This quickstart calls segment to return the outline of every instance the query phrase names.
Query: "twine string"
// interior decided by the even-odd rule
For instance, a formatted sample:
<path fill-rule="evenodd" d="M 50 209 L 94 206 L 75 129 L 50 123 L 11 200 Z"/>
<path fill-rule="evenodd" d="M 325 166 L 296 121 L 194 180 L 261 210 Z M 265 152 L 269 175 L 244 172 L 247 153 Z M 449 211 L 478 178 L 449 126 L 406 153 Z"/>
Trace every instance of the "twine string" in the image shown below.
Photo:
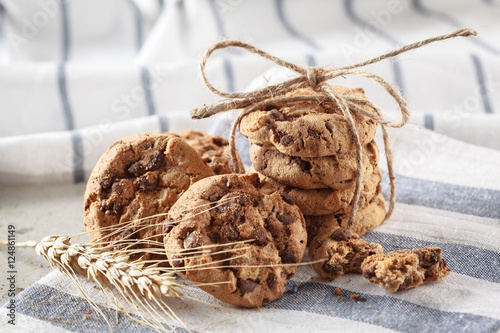
<path fill-rule="evenodd" d="M 408 105 L 398 89 L 379 76 L 360 69 L 359 68 L 387 59 L 434 42 L 457 37 L 465 37 L 478 35 L 474 29 L 463 28 L 451 33 L 430 38 L 404 46 L 380 56 L 355 64 L 338 68 L 327 69 L 319 67 L 313 67 L 305 68 L 272 55 L 249 44 L 234 40 L 221 41 L 211 46 L 205 53 L 200 62 L 200 71 L 203 82 L 211 92 L 227 99 L 216 104 L 193 109 L 190 116 L 195 119 L 206 118 L 219 113 L 237 109 L 244 109 L 233 124 L 230 136 L 231 163 L 233 171 L 237 173 L 245 173 L 237 166 L 237 153 L 235 143 L 236 131 L 242 119 L 251 112 L 265 110 L 266 106 L 270 105 L 308 101 L 317 101 L 322 97 L 315 94 L 307 96 L 282 96 L 294 90 L 309 87 L 318 92 L 333 102 L 333 106 L 341 111 L 346 119 L 356 150 L 357 169 L 355 190 L 349 220 L 349 229 L 354 224 L 361 194 L 362 176 L 363 165 L 362 160 L 362 148 L 352 115 L 354 111 L 373 120 L 381 125 L 390 184 L 389 201 L 389 207 L 385 219 L 389 218 L 394 210 L 395 202 L 395 187 L 393 165 L 393 156 L 387 127 L 399 128 L 406 124 L 410 116 Z M 248 92 L 224 92 L 217 89 L 211 84 L 206 76 L 205 70 L 207 61 L 215 51 L 231 47 L 241 48 L 273 62 L 277 65 L 295 71 L 299 75 L 283 82 Z M 395 100 L 401 115 L 401 119 L 397 121 L 391 121 L 384 118 L 380 109 L 368 99 L 355 96 L 354 93 L 341 94 L 334 90 L 326 81 L 346 75 L 354 75 L 370 79 L 380 86 Z M 373 112 L 367 111 L 359 105 L 365 105 L 371 108 Z"/>

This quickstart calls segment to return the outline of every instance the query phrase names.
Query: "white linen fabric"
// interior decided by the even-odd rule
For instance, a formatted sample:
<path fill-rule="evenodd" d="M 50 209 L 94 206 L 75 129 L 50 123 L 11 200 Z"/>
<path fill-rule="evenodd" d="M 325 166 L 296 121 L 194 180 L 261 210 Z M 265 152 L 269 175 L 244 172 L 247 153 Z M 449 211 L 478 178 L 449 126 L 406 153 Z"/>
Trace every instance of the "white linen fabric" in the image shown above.
<path fill-rule="evenodd" d="M 391 294 L 354 274 L 328 282 L 315 277 L 309 266 L 301 266 L 281 299 L 258 311 L 234 308 L 230 311 L 218 308 L 221 303 L 209 296 L 198 296 L 212 306 L 195 303 L 171 305 L 190 331 L 249 332 L 260 330 L 279 332 L 307 332 L 328 331 L 361 332 L 496 332 L 500 330 L 500 42 L 500 2 L 493 0 L 473 1 L 387 0 L 300 1 L 296 0 L 42 0 L 36 1 L 0 0 L 0 184 L 85 183 L 98 158 L 115 140 L 134 133 L 175 131 L 195 129 L 226 136 L 235 114 L 230 113 L 203 120 L 189 119 L 190 109 L 219 100 L 200 82 L 197 59 L 209 45 L 224 38 L 247 41 L 275 55 L 304 66 L 345 66 L 385 53 L 396 47 L 464 27 L 476 28 L 478 37 L 459 38 L 428 46 L 366 68 L 400 87 L 412 110 L 411 124 L 390 131 L 395 153 L 397 204 L 393 217 L 363 239 L 381 243 L 386 250 L 440 246 L 452 272 L 446 279 L 404 292 Z M 54 272 L 16 296 L 17 326 L 5 325 L 8 311 L 5 304 L 0 311 L 4 328 L 17 331 L 101 332 L 108 327 L 59 273 Z M 207 75 L 216 87 L 228 91 L 243 91 L 292 74 L 243 51 L 229 50 L 216 53 L 207 65 Z M 389 117 L 397 117 L 395 104 L 376 85 L 358 77 L 339 77 L 331 83 L 364 88 L 367 96 L 379 104 Z M 118 311 L 115 331 L 148 331 Z M 240 136 L 237 147 L 248 167 L 248 142 Z M 351 294 L 362 294 L 363 303 L 349 300 Z M 336 297 L 335 287 L 344 290 L 343 302 Z M 384 194 L 388 190 L 387 173 L 383 176 Z M 107 302 L 95 295 L 105 308 Z"/>

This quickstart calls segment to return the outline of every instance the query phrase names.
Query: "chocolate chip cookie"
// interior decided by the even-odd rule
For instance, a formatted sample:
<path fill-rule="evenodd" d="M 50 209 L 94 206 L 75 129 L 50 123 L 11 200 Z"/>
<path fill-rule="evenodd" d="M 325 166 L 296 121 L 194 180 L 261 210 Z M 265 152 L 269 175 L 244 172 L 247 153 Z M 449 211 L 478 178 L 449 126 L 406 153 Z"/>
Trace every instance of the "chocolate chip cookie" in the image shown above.
<path fill-rule="evenodd" d="M 366 257 L 373 255 L 383 253 L 382 245 L 375 243 L 368 243 L 362 239 L 356 234 L 346 229 L 335 226 L 314 238 L 309 247 L 309 260 L 312 262 L 324 259 L 326 261 L 320 261 L 312 264 L 313 269 L 323 278 L 328 279 L 334 279 L 344 274 L 353 273 L 361 273 L 361 264 Z"/>
<path fill-rule="evenodd" d="M 386 213 L 385 208 L 385 201 L 382 194 L 378 194 L 368 205 L 361 208 L 357 211 L 356 219 L 350 230 L 360 236 L 364 235 L 378 226 L 384 221 Z M 349 219 L 349 214 L 330 214 L 328 215 L 311 216 L 305 215 L 304 217 L 306 222 L 308 237 L 308 243 L 309 245 L 313 238 L 324 230 L 336 226 L 346 228 L 348 227 Z"/>
<path fill-rule="evenodd" d="M 164 238 L 166 253 L 173 267 L 177 267 L 184 276 L 202 289 L 225 302 L 246 307 L 255 307 L 264 305 L 278 298 L 283 294 L 287 282 L 294 274 L 305 253 L 306 243 L 306 235 L 305 222 L 299 208 L 289 202 L 277 192 L 268 195 L 261 192 L 258 175 L 229 174 L 216 176 L 204 179 L 191 186 L 169 211 L 166 227 L 171 228 Z"/>
<path fill-rule="evenodd" d="M 313 157 L 330 156 L 342 153 L 355 151 L 355 145 L 346 119 L 340 110 L 334 106 L 330 100 L 309 88 L 302 88 L 289 93 L 284 96 L 294 96 L 315 94 L 319 96 L 316 101 L 267 106 L 266 110 L 254 111 L 243 118 L 239 128 L 241 133 L 249 139 L 251 143 L 259 145 L 265 148 L 276 149 L 286 155 L 302 157 Z M 377 126 L 376 122 L 367 117 L 356 112 L 351 112 L 362 147 L 373 140 Z M 364 91 L 360 89 L 353 89 L 337 86 L 331 86 L 342 95 L 351 94 L 360 98 L 365 98 Z M 374 113 L 376 112 L 366 105 L 360 104 L 359 106 L 369 112 Z"/>
<path fill-rule="evenodd" d="M 148 133 L 140 135 L 131 135 L 115 142 L 100 158 L 93 170 L 87 185 L 84 201 L 84 223 L 92 240 L 115 241 L 116 245 L 133 243 L 137 239 L 144 240 L 138 247 L 163 248 L 153 242 L 161 244 L 163 240 L 161 223 L 166 217 L 158 217 L 126 224 L 128 222 L 162 213 L 166 213 L 189 186 L 201 179 L 214 175 L 213 171 L 204 163 L 198 153 L 183 140 L 174 134 L 155 134 Z M 149 239 L 152 243 L 148 246 L 145 241 Z M 151 257 L 148 253 L 143 259 L 148 259 Z"/>
<path fill-rule="evenodd" d="M 446 261 L 442 256 L 442 249 L 437 248 L 425 248 L 409 250 L 403 250 L 393 251 L 388 253 L 371 256 L 364 260 L 361 266 L 363 276 L 371 282 L 385 288 L 391 292 L 401 291 L 416 287 L 427 282 L 438 280 L 448 275 L 450 271 L 447 267 Z"/>
<path fill-rule="evenodd" d="M 324 188 L 345 189 L 353 186 L 357 171 L 356 152 L 346 153 L 340 153 L 332 156 L 316 157 L 301 157 L 286 155 L 275 149 L 264 148 L 255 144 L 251 144 L 250 155 L 255 170 L 264 175 L 278 181 L 283 184 L 304 189 L 319 189 Z M 372 141 L 363 147 L 363 173 L 367 174 L 371 174 L 378 165 L 379 157 L 379 152 L 376 142 Z"/>
<path fill-rule="evenodd" d="M 218 175 L 233 173 L 230 166 L 230 150 L 228 141 L 224 138 L 218 135 L 211 136 L 203 132 L 191 130 L 180 131 L 178 135 L 183 139 L 199 153 L 206 164 Z M 237 161 L 240 170 L 244 168 L 239 155 L 237 153 Z"/>
<path fill-rule="evenodd" d="M 309 190 L 296 187 L 287 186 L 257 172 L 262 183 L 262 191 L 268 193 L 276 191 L 281 191 L 287 194 L 291 198 L 292 202 L 298 206 L 304 215 L 348 214 L 351 209 L 351 205 L 354 194 L 354 185 L 347 189 L 317 189 Z M 361 197 L 359 203 L 360 207 L 366 206 L 375 196 L 379 194 L 379 186 L 382 175 L 380 168 L 377 167 L 372 174 L 367 175 L 363 175 Z M 256 171 L 252 165 L 248 172 L 249 174 Z"/>

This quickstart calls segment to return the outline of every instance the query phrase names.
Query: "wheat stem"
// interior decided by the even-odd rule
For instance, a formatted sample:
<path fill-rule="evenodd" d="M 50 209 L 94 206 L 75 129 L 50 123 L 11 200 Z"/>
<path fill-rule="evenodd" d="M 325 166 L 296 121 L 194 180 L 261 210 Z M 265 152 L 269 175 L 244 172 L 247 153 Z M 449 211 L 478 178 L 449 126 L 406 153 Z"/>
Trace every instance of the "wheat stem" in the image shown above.
<path fill-rule="evenodd" d="M 36 253 L 44 258 L 54 267 L 58 269 L 70 279 L 94 310 L 102 316 L 110 326 L 108 319 L 96 304 L 90 299 L 76 279 L 76 275 L 84 276 L 90 280 L 94 280 L 108 297 L 113 296 L 116 304 L 121 304 L 110 291 L 114 289 L 124 299 L 126 304 L 142 310 L 140 322 L 158 331 L 166 331 L 159 319 L 163 313 L 177 323 L 181 323 L 179 318 L 175 315 L 164 301 L 162 297 L 179 297 L 183 295 L 180 291 L 181 286 L 177 281 L 173 270 L 162 269 L 163 273 L 159 272 L 157 267 L 153 265 L 148 266 L 139 260 L 131 261 L 130 256 L 121 252 L 111 252 L 94 243 L 84 244 L 71 244 L 69 236 L 47 236 L 35 246 Z M 155 307 L 160 307 L 163 311 L 159 312 Z"/>

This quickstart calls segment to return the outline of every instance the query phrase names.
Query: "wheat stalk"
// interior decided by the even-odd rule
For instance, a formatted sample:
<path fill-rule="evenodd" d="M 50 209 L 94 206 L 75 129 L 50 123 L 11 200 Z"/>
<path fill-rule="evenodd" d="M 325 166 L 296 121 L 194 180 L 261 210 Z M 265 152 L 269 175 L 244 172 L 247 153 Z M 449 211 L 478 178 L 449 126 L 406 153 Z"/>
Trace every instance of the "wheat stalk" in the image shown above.
<path fill-rule="evenodd" d="M 52 266 L 62 270 L 70 267 L 82 276 L 86 276 L 89 280 L 93 279 L 110 288 L 116 287 L 133 289 L 149 299 L 165 296 L 178 297 L 182 295 L 176 287 L 174 281 L 176 279 L 172 271 L 160 274 L 154 266 L 145 267 L 144 263 L 138 260 L 134 261 L 129 261 L 129 255 L 121 253 L 116 254 L 108 251 L 93 243 L 85 244 L 70 244 L 70 236 L 48 236 L 43 239 L 36 245 L 35 250 L 37 254 L 44 257 Z"/>
<path fill-rule="evenodd" d="M 151 327 L 157 331 L 167 331 L 160 319 L 164 313 L 177 324 L 184 326 L 179 318 L 175 315 L 164 301 L 163 297 L 182 297 L 180 290 L 182 286 L 178 283 L 173 270 L 163 268 L 159 269 L 156 265 L 146 265 L 139 260 L 131 261 L 129 255 L 122 252 L 113 252 L 103 248 L 96 243 L 82 244 L 70 244 L 71 236 L 47 236 L 35 246 L 36 253 L 44 258 L 54 267 L 58 269 L 69 278 L 95 311 L 101 315 L 111 328 L 112 327 L 107 317 L 97 305 L 87 294 L 76 278 L 77 274 L 83 276 L 90 280 L 95 281 L 102 291 L 119 307 L 123 308 L 129 306 L 140 311 L 140 319 L 130 316 L 134 320 Z M 114 289 L 123 298 L 124 304 L 110 292 Z"/>
<path fill-rule="evenodd" d="M 151 260 L 131 259 L 133 255 L 145 253 L 165 254 L 161 248 L 163 243 L 153 240 L 162 234 L 136 239 L 127 239 L 105 240 L 109 236 L 115 235 L 131 226 L 135 226 L 134 234 L 146 228 L 155 227 L 164 223 L 147 223 L 153 219 L 167 215 L 164 213 L 102 228 L 108 234 L 87 244 L 71 244 L 71 238 L 85 233 L 71 235 L 53 236 L 46 237 L 37 243 L 32 241 L 17 246 L 34 247 L 37 254 L 43 257 L 54 267 L 66 275 L 88 303 L 108 324 L 112 330 L 112 324 L 97 303 L 92 300 L 77 277 L 82 276 L 96 283 L 107 298 L 114 302 L 117 308 L 130 308 L 132 312 L 138 311 L 139 317 L 125 312 L 131 319 L 145 325 L 158 332 L 168 331 L 161 320 L 165 315 L 177 325 L 185 327 L 181 320 L 173 312 L 165 301 L 166 297 L 185 298 L 204 303 L 195 298 L 181 294 L 180 289 L 190 287 L 181 283 L 174 274 L 183 272 L 183 268 L 165 267 L 158 266 L 165 262 L 169 262 L 168 258 Z M 202 256 L 244 251 L 247 247 L 233 248 L 234 245 L 252 242 L 252 239 L 223 244 L 212 244 L 179 251 L 181 256 L 194 259 Z M 239 267 L 223 264 L 237 256 L 229 259 L 222 259 L 207 263 L 201 263 L 192 268 L 199 270 L 222 268 Z M 194 216 L 216 208 L 224 203 L 215 205 L 209 204 L 201 205 L 197 208 L 205 206 L 208 208 L 194 214 Z M 286 266 L 289 264 L 270 264 L 250 267 Z M 210 285 L 224 284 L 228 281 L 221 281 Z M 193 286 L 206 285 L 202 283 L 191 285 Z M 141 248 L 133 248 L 141 244 Z"/>

